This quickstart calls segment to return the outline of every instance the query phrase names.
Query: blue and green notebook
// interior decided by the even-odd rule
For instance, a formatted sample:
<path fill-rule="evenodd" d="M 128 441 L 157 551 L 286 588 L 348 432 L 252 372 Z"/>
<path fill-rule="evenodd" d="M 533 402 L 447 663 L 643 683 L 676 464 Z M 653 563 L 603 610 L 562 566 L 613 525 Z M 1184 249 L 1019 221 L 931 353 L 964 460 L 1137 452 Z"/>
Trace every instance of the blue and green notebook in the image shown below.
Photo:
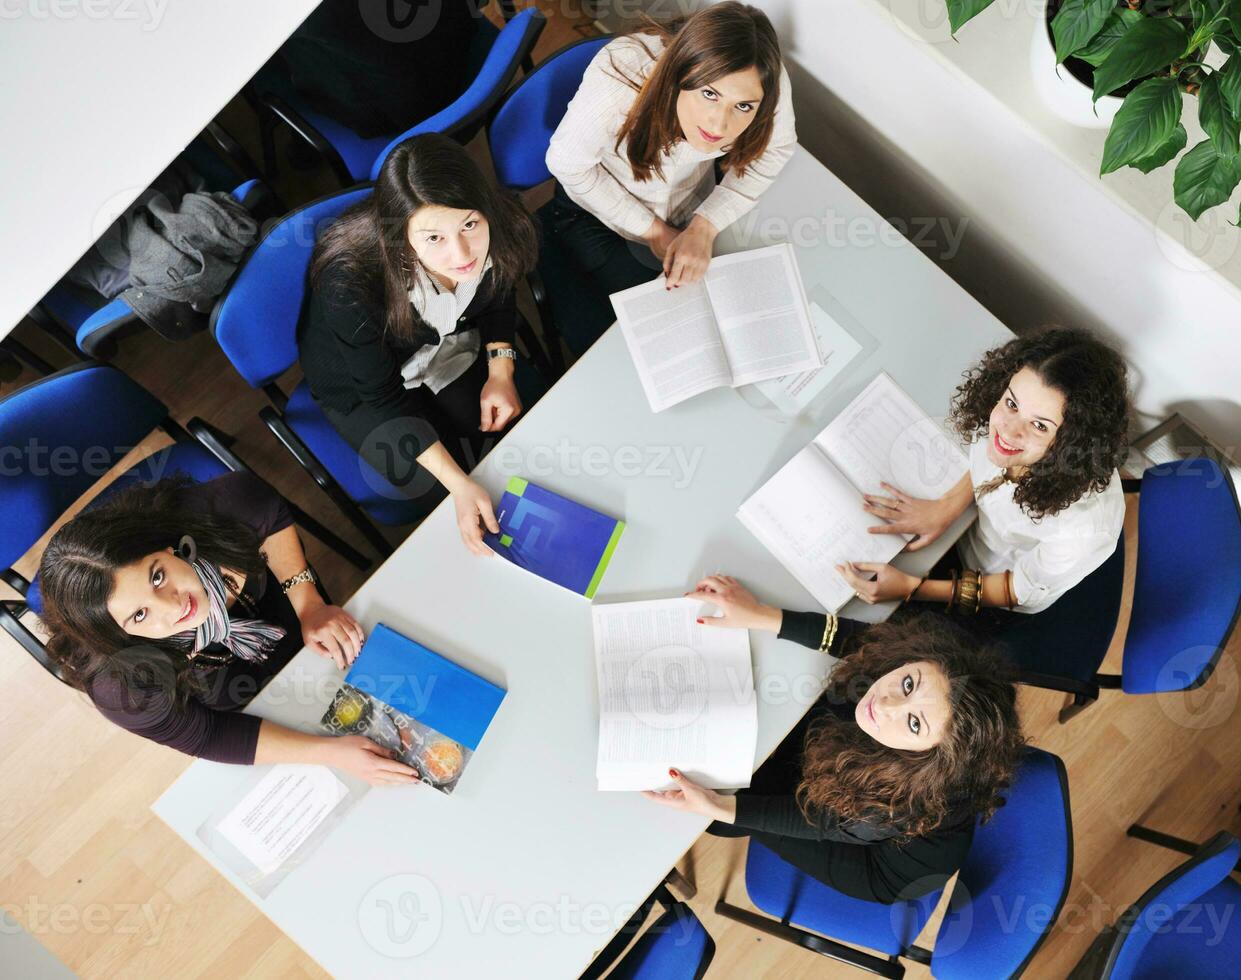
<path fill-rule="evenodd" d="M 501 528 L 500 534 L 485 533 L 484 540 L 495 553 L 514 564 L 586 598 L 593 599 L 625 528 L 625 522 L 605 515 L 519 477 L 512 477 L 496 509 L 497 518 Z"/>

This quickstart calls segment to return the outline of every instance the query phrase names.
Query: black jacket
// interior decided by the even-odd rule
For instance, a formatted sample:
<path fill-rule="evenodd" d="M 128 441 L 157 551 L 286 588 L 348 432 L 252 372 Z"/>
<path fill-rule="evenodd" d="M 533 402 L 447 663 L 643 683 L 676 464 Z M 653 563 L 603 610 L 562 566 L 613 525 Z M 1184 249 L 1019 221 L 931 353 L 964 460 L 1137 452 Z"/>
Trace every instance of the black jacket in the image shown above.
<path fill-rule="evenodd" d="M 303 373 L 318 403 L 345 415 L 364 405 L 370 414 L 382 419 L 413 418 L 425 420 L 439 437 L 452 431 L 452 427 L 436 404 L 434 395 L 424 385 L 406 390 L 400 367 L 424 345 L 439 343 L 438 332 L 415 315 L 416 330 L 412 340 L 396 339 L 386 333 L 383 298 L 365 295 L 351 285 L 340 272 L 330 267 L 312 292 L 299 327 L 299 353 Z M 497 296 L 491 286 L 494 271 L 489 269 L 453 333 L 478 328 L 482 344 L 513 343 L 518 313 L 514 292 Z"/>

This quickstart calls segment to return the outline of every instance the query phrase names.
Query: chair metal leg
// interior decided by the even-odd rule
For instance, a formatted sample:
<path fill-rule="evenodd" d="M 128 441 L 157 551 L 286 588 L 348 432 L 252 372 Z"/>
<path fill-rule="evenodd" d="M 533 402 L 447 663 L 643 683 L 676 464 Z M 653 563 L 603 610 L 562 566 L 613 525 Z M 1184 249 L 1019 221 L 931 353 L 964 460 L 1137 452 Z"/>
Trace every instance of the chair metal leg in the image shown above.
<path fill-rule="evenodd" d="M 292 502 L 285 500 L 296 523 L 363 572 L 372 567 L 373 562 Z M 235 441 L 196 416 L 187 422 L 187 428 L 193 437 L 233 472 L 254 472 L 252 468 L 228 448 Z"/>
<path fill-rule="evenodd" d="M 1171 850 L 1191 856 L 1198 852 L 1200 845 L 1194 842 L 1160 832 L 1135 823 L 1130 826 L 1126 832 L 1128 836 L 1143 840 Z"/>
<path fill-rule="evenodd" d="M 1083 711 L 1088 707 L 1095 702 L 1095 699 L 1079 693 L 1072 695 L 1070 701 L 1059 711 L 1058 720 L 1060 724 L 1064 724 Z"/>
<path fill-rule="evenodd" d="M 906 970 L 897 957 L 887 957 L 866 953 L 843 944 L 771 918 L 732 905 L 720 899 L 715 906 L 715 913 L 750 926 L 766 934 L 786 941 L 839 962 L 845 963 L 892 980 L 902 980 Z"/>
<path fill-rule="evenodd" d="M 268 427 L 285 448 L 291 453 L 302 468 L 308 473 L 375 550 L 385 559 L 392 554 L 393 549 L 354 501 L 345 492 L 319 461 L 285 423 L 283 417 L 272 408 L 268 407 L 260 410 L 260 416 Z"/>
<path fill-rule="evenodd" d="M 21 622 L 14 606 L 8 602 L 0 601 L 0 628 L 9 635 L 37 662 L 50 674 L 62 683 L 67 683 L 58 666 L 50 658 L 43 642 Z M 23 612 L 25 607 L 21 604 Z"/>

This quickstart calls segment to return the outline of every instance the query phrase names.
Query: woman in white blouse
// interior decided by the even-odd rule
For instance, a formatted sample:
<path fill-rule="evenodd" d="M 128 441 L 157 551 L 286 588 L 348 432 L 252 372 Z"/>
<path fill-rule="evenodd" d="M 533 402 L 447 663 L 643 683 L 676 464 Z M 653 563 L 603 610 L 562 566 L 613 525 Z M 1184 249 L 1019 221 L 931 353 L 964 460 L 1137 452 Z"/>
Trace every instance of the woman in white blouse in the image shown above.
<path fill-rule="evenodd" d="M 540 212 L 546 233 L 544 270 L 562 331 L 572 348 L 582 351 L 613 321 L 607 295 L 665 274 L 670 289 L 703 278 L 717 234 L 748 211 L 792 156 L 796 138 L 788 77 L 783 67 L 777 37 L 765 13 L 732 0 L 705 8 L 666 27 L 651 22 L 636 33 L 614 39 L 595 55 L 552 140 L 545 160 L 557 183 L 554 199 Z M 717 163 L 723 177 L 716 184 Z"/>
<path fill-rule="evenodd" d="M 941 603 L 968 616 L 987 606 L 1023 614 L 1043 613 L 1097 569 L 1114 553 L 1123 528 L 1125 506 L 1118 466 L 1126 455 L 1129 408 L 1126 366 L 1118 353 L 1080 329 L 1044 330 L 989 351 L 955 391 L 950 422 L 970 441 L 970 469 L 944 497 L 934 500 L 915 499 L 885 485 L 891 496 L 867 496 L 863 509 L 887 522 L 870 529 L 872 533 L 899 532 L 918 536 L 908 547 L 915 551 L 934 541 L 975 501 L 979 516 L 957 545 L 960 573 L 951 561 L 940 564 L 947 573 L 922 580 L 885 564 L 856 563 L 837 568 L 864 601 L 905 598 Z M 991 614 L 981 620 L 1002 632 L 1007 616 Z"/>

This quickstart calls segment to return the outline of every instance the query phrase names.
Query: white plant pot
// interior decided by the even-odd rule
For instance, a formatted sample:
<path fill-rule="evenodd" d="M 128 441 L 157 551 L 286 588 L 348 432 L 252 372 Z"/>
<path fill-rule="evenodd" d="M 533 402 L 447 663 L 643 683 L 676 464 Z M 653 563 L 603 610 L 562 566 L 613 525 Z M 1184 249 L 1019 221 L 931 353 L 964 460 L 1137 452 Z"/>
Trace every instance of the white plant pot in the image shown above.
<path fill-rule="evenodd" d="M 1068 123 L 1082 128 L 1105 129 L 1109 127 L 1123 101 L 1120 97 L 1105 96 L 1092 104 L 1092 90 L 1072 76 L 1067 69 L 1056 63 L 1055 51 L 1041 12 L 1035 22 L 1030 53 L 1030 63 L 1034 87 L 1047 108 Z"/>

